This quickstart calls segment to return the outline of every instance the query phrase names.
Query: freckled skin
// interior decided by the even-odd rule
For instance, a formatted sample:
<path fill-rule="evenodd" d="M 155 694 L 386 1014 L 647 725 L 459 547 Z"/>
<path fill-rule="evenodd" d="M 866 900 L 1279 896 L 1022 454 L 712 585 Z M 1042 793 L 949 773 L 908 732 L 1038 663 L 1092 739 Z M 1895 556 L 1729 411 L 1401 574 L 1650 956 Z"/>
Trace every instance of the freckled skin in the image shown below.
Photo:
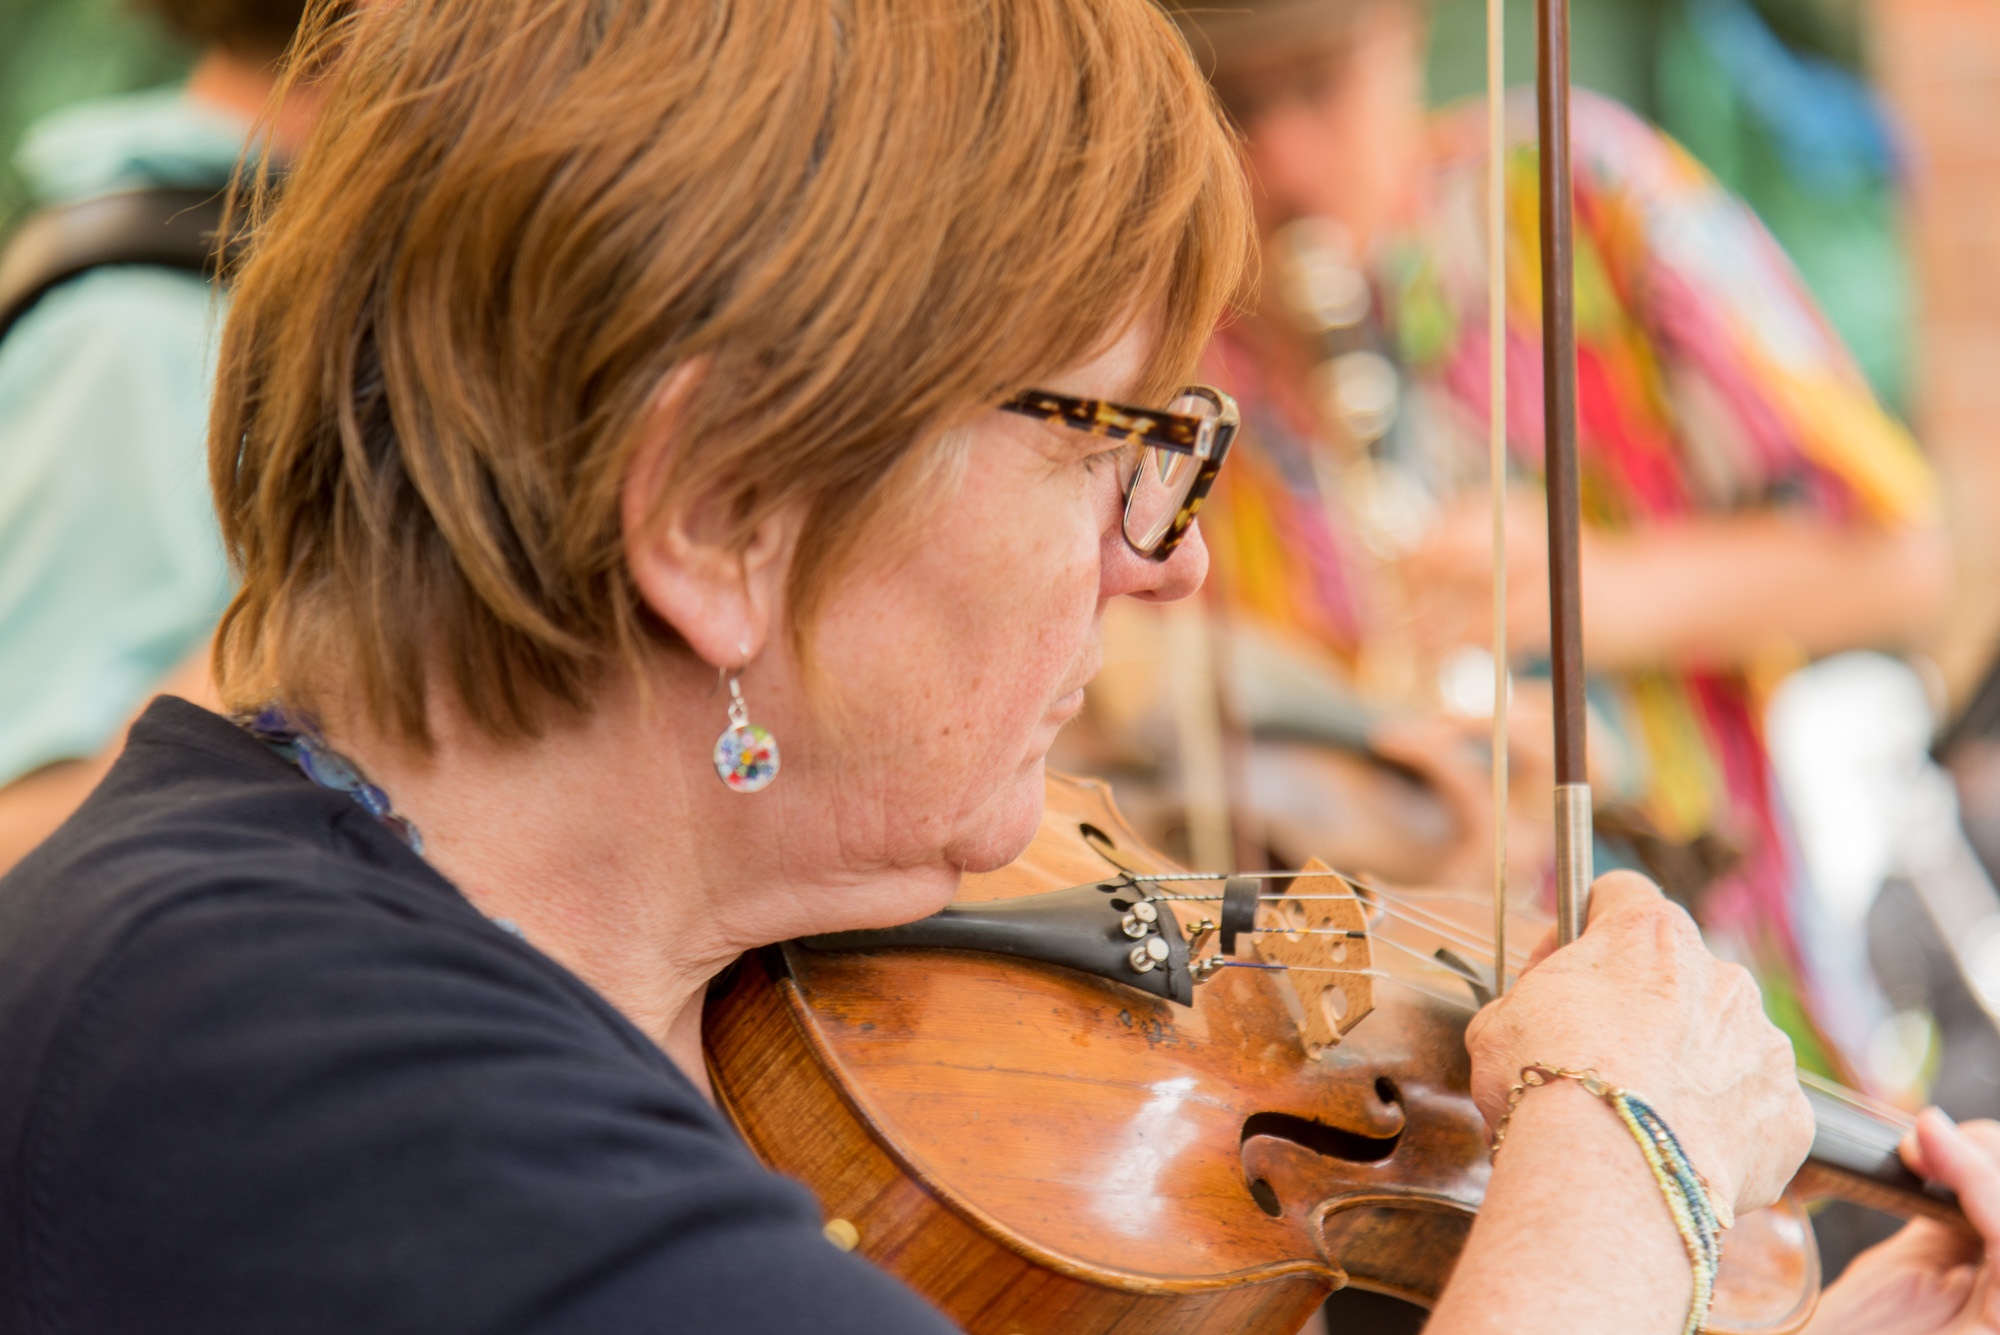
<path fill-rule="evenodd" d="M 1026 846 L 1040 822 L 1044 755 L 1102 661 L 1098 633 L 1104 605 L 1121 594 L 1157 599 L 1181 597 L 1199 587 L 1207 554 L 1194 534 L 1163 564 L 1135 555 L 1122 538 L 1117 470 L 1108 451 L 1117 443 L 994 410 L 971 425 L 958 482 L 896 547 L 900 555 L 858 570 L 836 588 L 814 633 L 814 655 L 822 679 L 839 687 L 822 718 L 847 720 L 837 735 L 786 749 L 812 771 L 797 787 L 830 796 L 841 861 L 851 865 L 909 866 L 938 860 L 971 871 L 1002 866 Z M 1128 391 L 1145 346 L 1136 332 L 1047 389 L 1109 396 Z"/>
<path fill-rule="evenodd" d="M 1194 592 L 1206 571 L 1206 551 L 1193 533 L 1166 563 L 1142 559 L 1122 539 L 1116 441 L 994 409 L 960 429 L 964 462 L 835 580 L 810 628 L 810 669 L 790 649 L 783 598 L 799 517 L 774 514 L 744 550 L 724 550 L 693 509 L 668 523 L 631 527 L 626 556 L 642 597 L 693 651 L 659 653 L 637 673 L 609 673 L 586 715 L 562 721 L 530 745 L 498 745 L 444 705 L 431 722 L 439 744 L 427 755 L 370 732 L 365 718 L 336 711 L 323 718 L 330 734 L 425 832 L 428 857 L 486 914 L 509 920 L 632 1017 L 699 1084 L 704 1078 L 699 1026 L 704 985 L 742 951 L 796 936 L 913 921 L 950 901 L 962 871 L 1000 867 L 1026 847 L 1040 824 L 1044 756 L 1099 665 L 1099 619 L 1111 597 L 1175 598 Z M 751 722 L 770 730 L 783 756 L 778 777 L 755 795 L 719 783 L 709 758 L 727 717 L 715 673 L 747 659 L 739 681 Z M 1043 388 L 1089 397 L 1130 398 L 1148 346 L 1143 328 Z M 658 452 L 671 447 L 671 392 L 664 394 Z M 642 469 L 634 469 L 632 512 L 650 503 Z"/>

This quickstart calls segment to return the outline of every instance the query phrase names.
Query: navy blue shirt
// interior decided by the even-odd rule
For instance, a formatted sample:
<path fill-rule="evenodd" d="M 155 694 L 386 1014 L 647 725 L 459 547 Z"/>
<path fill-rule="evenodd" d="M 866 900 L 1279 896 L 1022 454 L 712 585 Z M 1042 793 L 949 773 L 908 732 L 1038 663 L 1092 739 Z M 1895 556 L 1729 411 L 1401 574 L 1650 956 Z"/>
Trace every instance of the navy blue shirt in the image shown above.
<path fill-rule="evenodd" d="M 663 1053 L 575 975 L 482 917 L 454 888 L 347 796 L 318 788 L 256 741 L 215 715 L 168 697 L 146 711 L 117 766 L 71 821 L 0 883 L 0 1334 L 393 1335 L 397 1332 L 837 1332 L 942 1335 L 952 1327 L 895 1280 L 825 1241 L 810 1193 L 762 1168 L 725 1121 Z"/>

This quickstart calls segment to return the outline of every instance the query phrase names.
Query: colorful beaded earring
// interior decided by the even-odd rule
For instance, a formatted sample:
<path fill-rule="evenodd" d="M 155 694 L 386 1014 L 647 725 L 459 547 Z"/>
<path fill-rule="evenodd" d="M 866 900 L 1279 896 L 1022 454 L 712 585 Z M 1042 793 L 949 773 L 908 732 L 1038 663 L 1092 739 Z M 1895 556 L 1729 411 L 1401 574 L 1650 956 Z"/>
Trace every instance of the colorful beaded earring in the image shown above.
<path fill-rule="evenodd" d="M 713 751 L 713 763 L 720 779 L 735 792 L 758 793 L 776 778 L 780 765 L 779 747 L 769 731 L 750 722 L 739 684 L 742 668 L 726 674 L 730 697 L 728 708 L 729 726 L 716 741 Z M 746 645 L 743 650 L 745 667 L 749 664 Z"/>

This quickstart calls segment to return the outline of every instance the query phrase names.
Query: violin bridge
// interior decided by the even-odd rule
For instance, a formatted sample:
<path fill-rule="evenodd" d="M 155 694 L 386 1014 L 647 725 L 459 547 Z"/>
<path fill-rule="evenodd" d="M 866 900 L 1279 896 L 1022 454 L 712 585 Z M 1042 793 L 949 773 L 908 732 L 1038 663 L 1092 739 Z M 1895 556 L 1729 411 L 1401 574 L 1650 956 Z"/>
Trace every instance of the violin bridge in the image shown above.
<path fill-rule="evenodd" d="M 1366 913 L 1357 888 L 1344 878 L 1314 878 L 1292 882 L 1300 897 L 1267 901 L 1254 941 L 1261 961 L 1286 967 L 1278 982 L 1296 1004 L 1294 1011 L 1308 1055 L 1315 1056 L 1335 1045 L 1373 1010 L 1372 944 L 1367 935 Z M 1321 860 L 1313 859 L 1302 865 L 1304 870 L 1331 871 Z"/>

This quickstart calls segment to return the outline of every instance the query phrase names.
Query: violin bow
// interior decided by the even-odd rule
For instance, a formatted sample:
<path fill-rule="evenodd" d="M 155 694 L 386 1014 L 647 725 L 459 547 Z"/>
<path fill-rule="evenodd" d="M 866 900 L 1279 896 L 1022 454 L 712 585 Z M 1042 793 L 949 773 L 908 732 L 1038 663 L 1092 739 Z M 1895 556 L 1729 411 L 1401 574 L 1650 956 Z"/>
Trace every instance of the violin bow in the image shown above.
<path fill-rule="evenodd" d="M 1582 654 L 1580 574 L 1580 498 L 1576 428 L 1568 0 L 1536 0 L 1541 340 L 1555 776 L 1556 907 L 1558 943 L 1568 944 L 1584 929 L 1593 875 L 1592 806 L 1586 763 L 1586 713 Z M 1487 0 L 1489 442 L 1492 502 L 1494 694 L 1492 746 L 1495 886 L 1494 971 L 1496 996 L 1506 990 L 1508 680 L 1506 634 L 1506 413 L 1504 0 Z"/>
<path fill-rule="evenodd" d="M 1545 466 L 1554 730 L 1557 937 L 1561 945 L 1576 939 L 1587 920 L 1592 868 L 1592 805 L 1586 765 L 1586 715 L 1581 627 L 1580 564 L 1580 496 L 1576 424 L 1576 365 L 1573 276 L 1568 0 L 1536 0 L 1540 249 Z"/>

